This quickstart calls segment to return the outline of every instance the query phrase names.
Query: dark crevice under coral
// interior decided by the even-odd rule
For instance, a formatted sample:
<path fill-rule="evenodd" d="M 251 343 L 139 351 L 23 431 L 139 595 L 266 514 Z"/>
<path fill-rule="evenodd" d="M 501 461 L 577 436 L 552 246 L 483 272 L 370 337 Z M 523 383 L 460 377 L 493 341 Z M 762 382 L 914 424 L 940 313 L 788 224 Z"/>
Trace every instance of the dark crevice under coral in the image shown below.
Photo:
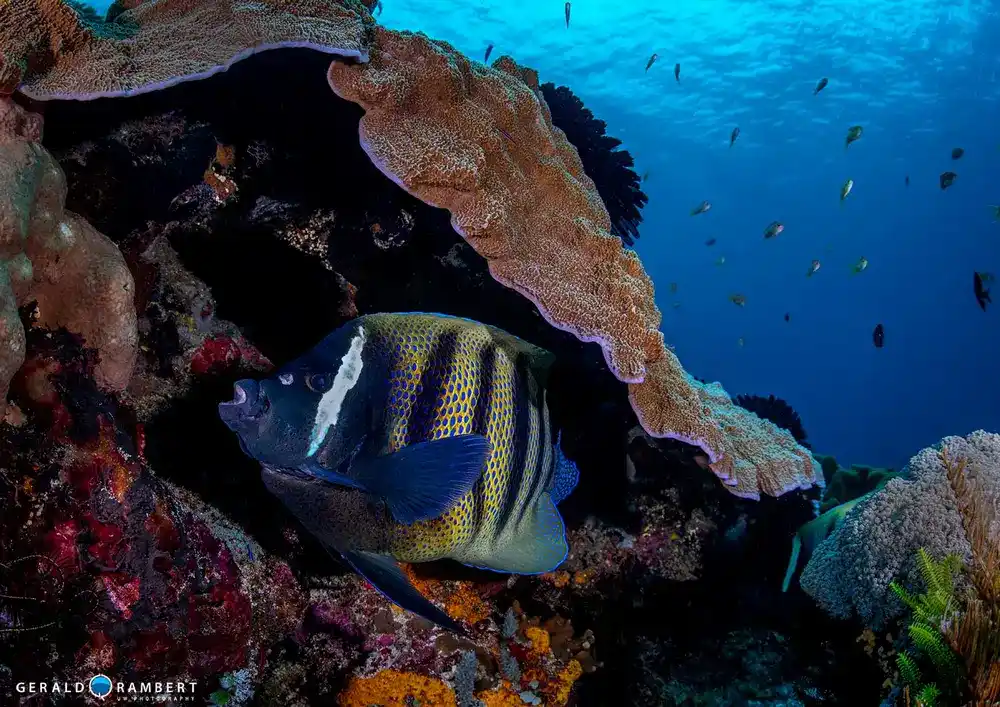
<path fill-rule="evenodd" d="M 625 245 L 632 246 L 639 236 L 638 229 L 642 219 L 641 210 L 649 200 L 641 189 L 639 176 L 632 168 L 635 162 L 628 150 L 618 149 L 623 142 L 604 133 L 608 124 L 596 117 L 570 89 L 550 83 L 541 84 L 540 88 L 551 111 L 553 124 L 564 132 L 579 154 L 586 174 L 593 180 L 610 216 L 613 233 L 621 238 Z"/>
<path fill-rule="evenodd" d="M 637 452 L 626 440 L 636 422 L 623 387 L 606 369 L 599 350 L 549 326 L 529 302 L 493 281 L 483 262 L 450 227 L 447 213 L 416 201 L 376 170 L 358 145 L 359 108 L 334 96 L 324 80 L 329 57 L 302 49 L 261 53 L 212 78 L 133 98 L 47 105 L 45 143 L 59 158 L 71 186 L 66 207 L 80 213 L 129 253 L 142 251 L 152 238 L 165 237 L 189 270 L 211 288 L 218 316 L 237 325 L 247 340 L 278 366 L 301 353 L 357 312 L 436 311 L 486 321 L 556 353 L 548 396 L 554 425 L 562 431 L 564 452 L 580 466 L 581 484 L 561 507 L 571 533 L 586 537 L 595 523 L 640 539 L 645 508 L 663 508 L 683 519 L 697 511 L 717 526 L 706 538 L 696 580 L 653 579 L 637 565 L 598 581 L 593 592 L 570 599 L 552 593 L 536 578 L 518 578 L 491 600 L 498 612 L 515 600 L 536 616 L 564 615 L 597 636 L 601 670 L 582 679 L 576 705 L 695 703 L 650 696 L 669 683 L 707 694 L 714 683 L 734 683 L 741 700 L 759 684 L 761 692 L 803 679 L 824 694 L 823 704 L 857 704 L 876 693 L 879 675 L 871 675 L 846 626 L 832 624 L 802 594 L 779 595 L 790 537 L 812 512 L 802 493 L 755 503 L 733 498 L 694 462 L 691 448 L 662 440 Z M 187 394 L 154 415 L 145 426 L 146 455 L 154 472 L 192 491 L 228 514 L 269 551 L 287 559 L 299 577 L 343 571 L 304 533 L 293 543 L 281 529 L 290 519 L 260 485 L 257 464 L 245 457 L 217 414 L 217 403 L 230 397 L 232 382 L 248 373 L 237 368 L 196 382 Z M 551 88 L 554 119 L 580 151 L 586 170 L 599 186 L 622 240 L 631 244 L 644 202 L 629 157 L 570 93 Z M 155 374 L 164 375 L 179 341 L 167 329 L 154 294 L 141 312 L 151 330 L 144 339 L 163 351 L 149 352 Z M 418 572 L 494 582 L 505 577 L 444 562 Z M 274 653 L 293 657 L 305 649 L 297 641 L 284 641 Z M 330 704 L 328 695 L 315 679 L 312 704 Z M 628 479 L 624 460 L 631 449 L 638 478 Z M 754 674 L 747 653 L 767 648 Z M 221 154 L 226 181 L 209 175 Z M 136 278 L 141 292 L 158 291 Z"/>

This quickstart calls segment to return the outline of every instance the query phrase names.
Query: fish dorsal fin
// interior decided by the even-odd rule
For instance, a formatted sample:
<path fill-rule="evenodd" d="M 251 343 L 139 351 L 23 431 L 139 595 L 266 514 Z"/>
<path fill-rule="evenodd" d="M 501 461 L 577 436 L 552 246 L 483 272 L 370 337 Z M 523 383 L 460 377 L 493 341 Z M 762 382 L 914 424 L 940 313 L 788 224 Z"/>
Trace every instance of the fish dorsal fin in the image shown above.
<path fill-rule="evenodd" d="M 549 492 L 543 492 L 517 523 L 510 523 L 491 538 L 479 538 L 454 556 L 458 561 L 477 568 L 517 574 L 540 574 L 552 571 L 564 561 L 568 552 L 564 523 Z"/>
<path fill-rule="evenodd" d="M 436 624 L 461 635 L 467 635 L 467 631 L 458 623 L 416 590 L 395 560 L 387 556 L 373 553 L 356 551 L 339 551 L 343 558 L 355 571 L 363 577 L 380 593 L 395 604 Z"/>
<path fill-rule="evenodd" d="M 486 325 L 492 336 L 515 360 L 519 359 L 525 361 L 542 387 L 546 388 L 551 367 L 555 360 L 555 355 L 545 349 L 530 343 L 496 327 Z"/>

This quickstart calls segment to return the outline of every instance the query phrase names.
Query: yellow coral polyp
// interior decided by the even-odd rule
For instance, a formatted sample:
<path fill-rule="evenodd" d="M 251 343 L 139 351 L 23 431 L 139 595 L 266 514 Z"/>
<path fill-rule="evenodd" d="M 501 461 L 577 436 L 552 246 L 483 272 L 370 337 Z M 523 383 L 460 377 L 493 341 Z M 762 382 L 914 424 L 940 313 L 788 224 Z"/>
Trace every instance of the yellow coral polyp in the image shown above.
<path fill-rule="evenodd" d="M 480 692 L 475 697 L 486 707 L 524 707 L 524 703 L 521 699 L 518 694 L 514 692 L 511 683 L 505 680 L 499 688 L 493 690 Z"/>
<path fill-rule="evenodd" d="M 569 662 L 566 667 L 560 673 L 554 682 L 556 686 L 552 704 L 558 707 L 565 705 L 569 699 L 571 691 L 577 679 L 582 676 L 583 672 L 582 666 L 579 661 L 574 659 Z"/>
<path fill-rule="evenodd" d="M 338 703 L 339 707 L 369 707 L 376 705 L 383 707 L 408 707 L 414 699 L 421 705 L 440 707 L 457 707 L 455 695 L 451 688 L 442 681 L 414 673 L 391 670 L 384 670 L 369 678 L 352 678 L 346 689 L 339 696 Z"/>
<path fill-rule="evenodd" d="M 539 654 L 544 655 L 548 653 L 550 649 L 550 635 L 546 630 L 539 627 L 530 627 L 525 630 L 525 635 L 531 643 L 533 651 Z"/>

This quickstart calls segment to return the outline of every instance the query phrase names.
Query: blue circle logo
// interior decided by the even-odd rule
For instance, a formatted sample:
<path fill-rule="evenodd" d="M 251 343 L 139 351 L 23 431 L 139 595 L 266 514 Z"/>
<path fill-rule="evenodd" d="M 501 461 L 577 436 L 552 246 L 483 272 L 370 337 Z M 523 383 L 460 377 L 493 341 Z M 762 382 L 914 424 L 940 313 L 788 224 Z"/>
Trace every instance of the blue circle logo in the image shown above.
<path fill-rule="evenodd" d="M 102 674 L 100 674 L 91 678 L 89 682 L 89 690 L 92 695 L 103 700 L 111 693 L 112 685 L 110 678 Z"/>

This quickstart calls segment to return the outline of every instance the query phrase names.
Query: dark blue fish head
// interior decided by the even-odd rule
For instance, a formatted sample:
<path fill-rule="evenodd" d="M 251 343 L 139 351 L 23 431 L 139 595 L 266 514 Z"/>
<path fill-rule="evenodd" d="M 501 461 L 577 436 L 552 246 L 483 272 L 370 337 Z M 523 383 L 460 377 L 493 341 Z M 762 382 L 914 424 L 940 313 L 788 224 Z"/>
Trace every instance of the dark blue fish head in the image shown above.
<path fill-rule="evenodd" d="M 367 435 L 369 423 L 374 421 L 369 387 L 374 374 L 366 370 L 364 356 L 364 331 L 348 325 L 330 335 L 308 353 L 279 370 L 276 375 L 260 381 L 242 379 L 234 385 L 234 399 L 219 404 L 219 413 L 223 422 L 236 433 L 244 452 L 264 464 L 280 468 L 297 468 L 314 458 L 328 468 L 334 468 L 344 462 Z"/>

